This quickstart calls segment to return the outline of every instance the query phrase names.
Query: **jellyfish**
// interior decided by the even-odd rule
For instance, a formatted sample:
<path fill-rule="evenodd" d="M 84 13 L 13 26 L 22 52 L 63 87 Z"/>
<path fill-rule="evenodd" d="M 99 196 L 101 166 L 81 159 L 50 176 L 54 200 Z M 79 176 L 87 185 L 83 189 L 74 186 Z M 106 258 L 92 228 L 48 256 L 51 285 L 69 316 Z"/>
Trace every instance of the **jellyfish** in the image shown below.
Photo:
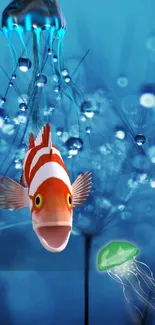
<path fill-rule="evenodd" d="M 130 290 L 135 293 L 137 298 L 145 304 L 151 306 L 154 310 L 155 308 L 152 302 L 149 301 L 147 293 L 149 289 L 152 293 L 155 291 L 155 280 L 152 272 L 148 266 L 144 263 L 136 259 L 140 252 L 138 248 L 134 245 L 128 242 L 124 241 L 113 241 L 108 244 L 103 248 L 99 252 L 97 260 L 98 268 L 101 271 L 106 271 L 110 277 L 122 285 L 123 289 L 124 296 L 127 302 L 131 304 L 131 300 L 129 299 L 127 294 L 126 289 Z M 142 316 L 140 309 L 135 305 L 134 306 Z M 152 296 L 152 299 L 155 299 L 155 297 Z"/>
<path fill-rule="evenodd" d="M 23 74 L 28 73 L 29 79 L 26 95 L 27 95 L 28 101 L 22 100 L 22 105 L 27 105 L 27 121 L 22 138 L 23 141 L 28 125 L 32 124 L 33 130 L 41 128 L 43 121 L 43 109 L 41 109 L 42 98 L 44 96 L 43 89 L 52 77 L 59 74 L 62 69 L 61 61 L 62 59 L 62 49 L 63 41 L 66 29 L 66 21 L 57 0 L 14 0 L 6 7 L 2 14 L 1 31 L 8 43 L 12 59 L 13 69 L 10 86 L 17 87 L 13 81 L 13 79 L 17 79 L 20 70 Z M 5 101 L 8 93 L 8 90 L 5 97 Z M 24 80 L 27 76 L 23 75 Z"/>

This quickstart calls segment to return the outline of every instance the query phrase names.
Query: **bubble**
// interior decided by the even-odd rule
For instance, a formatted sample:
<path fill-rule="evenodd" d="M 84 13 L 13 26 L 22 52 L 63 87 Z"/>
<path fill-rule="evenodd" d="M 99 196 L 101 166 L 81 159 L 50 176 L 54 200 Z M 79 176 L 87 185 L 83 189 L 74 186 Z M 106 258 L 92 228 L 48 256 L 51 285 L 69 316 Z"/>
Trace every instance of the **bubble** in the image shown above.
<path fill-rule="evenodd" d="M 120 76 L 117 80 L 117 85 L 120 87 L 125 88 L 128 84 L 128 79 L 124 76 Z"/>
<path fill-rule="evenodd" d="M 38 87 L 43 87 L 47 82 L 47 77 L 45 75 L 41 74 L 39 74 L 36 79 L 36 83 Z"/>
<path fill-rule="evenodd" d="M 56 132 L 57 136 L 61 136 L 63 132 L 63 128 L 59 127 L 56 129 Z"/>
<path fill-rule="evenodd" d="M 145 143 L 146 139 L 144 135 L 142 134 L 137 134 L 135 137 L 135 141 L 137 144 L 137 145 L 141 146 Z"/>
<path fill-rule="evenodd" d="M 27 106 L 23 101 L 21 104 L 20 102 L 19 108 L 22 112 L 23 111 L 27 110 Z"/>
<path fill-rule="evenodd" d="M 122 129 L 117 129 L 115 132 L 115 137 L 121 140 L 124 140 L 126 135 L 125 131 Z"/>
<path fill-rule="evenodd" d="M 22 57 L 18 59 L 18 64 L 19 68 L 22 72 L 26 72 L 30 69 L 32 65 L 30 60 L 27 58 L 22 58 Z"/>
<path fill-rule="evenodd" d="M 81 151 L 83 148 L 83 141 L 79 138 L 72 137 L 68 139 L 66 143 L 66 146 L 70 155 L 77 155 L 80 149 Z"/>

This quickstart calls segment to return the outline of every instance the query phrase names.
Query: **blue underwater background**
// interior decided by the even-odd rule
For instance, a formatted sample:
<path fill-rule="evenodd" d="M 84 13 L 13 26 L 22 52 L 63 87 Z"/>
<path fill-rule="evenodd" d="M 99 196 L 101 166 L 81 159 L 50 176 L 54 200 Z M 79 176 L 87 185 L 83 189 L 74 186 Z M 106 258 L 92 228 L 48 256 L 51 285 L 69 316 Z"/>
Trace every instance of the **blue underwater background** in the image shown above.
<path fill-rule="evenodd" d="M 41 245 L 32 228 L 30 212 L 28 208 L 15 211 L 0 210 L 0 325 L 56 325 L 96 325 L 155 325 L 155 310 L 137 298 L 137 292 L 130 292 L 131 303 L 126 302 L 121 285 L 108 276 L 107 272 L 99 272 L 97 268 L 97 255 L 100 249 L 112 241 L 124 240 L 132 243 L 141 251 L 137 259 L 148 265 L 155 275 L 155 163 L 155 7 L 155 2 L 151 0 L 126 1 L 126 0 L 93 1 L 61 0 L 59 4 L 66 18 L 67 28 L 61 44 L 61 51 L 56 51 L 60 46 L 51 48 L 52 41 L 48 37 L 49 30 L 43 32 L 43 36 L 34 36 L 32 31 L 21 32 L 15 29 L 10 35 L 5 29 L 0 31 L 0 151 L 0 175 L 8 176 L 19 182 L 22 170 L 21 161 L 26 154 L 28 134 L 33 131 L 36 136 L 41 126 L 49 121 L 52 131 L 52 141 L 59 149 L 66 164 L 72 183 L 80 173 L 88 171 L 92 173 L 93 184 L 90 195 L 83 205 L 74 209 L 73 231 L 66 249 L 58 254 L 49 253 Z M 30 59 L 27 73 L 20 70 L 20 58 Z M 153 288 L 146 288 L 146 298 L 153 304 Z M 0 0 L 1 17 L 9 1 Z M 40 72 L 41 87 L 35 83 Z M 56 61 L 56 55 L 59 62 L 57 68 L 52 67 Z M 141 318 L 134 305 L 138 306 L 142 314 Z M 18 4 L 19 13 L 22 1 L 13 1 Z"/>

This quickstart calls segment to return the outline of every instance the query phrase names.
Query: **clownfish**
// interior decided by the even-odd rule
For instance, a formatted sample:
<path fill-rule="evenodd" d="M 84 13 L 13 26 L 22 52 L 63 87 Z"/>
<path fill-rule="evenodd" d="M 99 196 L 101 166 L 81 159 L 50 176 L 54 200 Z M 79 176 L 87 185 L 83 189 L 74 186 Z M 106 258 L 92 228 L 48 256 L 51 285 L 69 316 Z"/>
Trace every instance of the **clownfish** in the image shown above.
<path fill-rule="evenodd" d="M 51 136 L 50 125 L 46 124 L 39 133 L 36 140 L 31 132 L 29 138 L 29 146 L 23 162 L 23 172 L 19 183 L 7 177 L 0 177 L 0 209 L 20 209 L 29 206 L 32 220 L 33 229 L 44 248 L 49 251 L 55 253 L 63 251 L 66 247 L 72 230 L 73 216 L 73 208 L 83 203 L 89 194 L 91 186 L 91 173 L 87 172 L 78 176 L 74 183 L 71 185 L 70 179 L 66 168 L 58 148 L 52 145 Z"/>

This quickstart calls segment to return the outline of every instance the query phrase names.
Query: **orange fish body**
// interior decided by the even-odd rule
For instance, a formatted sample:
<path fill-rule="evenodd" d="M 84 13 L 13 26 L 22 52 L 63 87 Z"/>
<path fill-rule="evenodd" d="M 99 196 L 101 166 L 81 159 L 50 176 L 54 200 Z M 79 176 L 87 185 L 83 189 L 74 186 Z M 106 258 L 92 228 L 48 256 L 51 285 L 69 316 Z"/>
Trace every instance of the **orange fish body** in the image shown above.
<path fill-rule="evenodd" d="M 91 180 L 90 173 L 81 174 L 73 184 L 71 185 L 68 173 L 60 153 L 56 147 L 52 145 L 51 138 L 50 125 L 46 124 L 39 134 L 35 141 L 33 134 L 30 135 L 29 140 L 29 149 L 25 157 L 23 164 L 23 173 L 21 181 L 22 184 L 28 186 L 25 187 L 15 182 L 9 178 L 1 178 L 0 187 L 0 207 L 4 209 L 17 209 L 29 206 L 32 218 L 33 228 L 42 245 L 49 251 L 55 253 L 64 250 L 68 242 L 72 228 L 73 217 L 73 209 L 76 205 L 80 205 L 85 200 L 89 193 L 91 185 Z"/>

